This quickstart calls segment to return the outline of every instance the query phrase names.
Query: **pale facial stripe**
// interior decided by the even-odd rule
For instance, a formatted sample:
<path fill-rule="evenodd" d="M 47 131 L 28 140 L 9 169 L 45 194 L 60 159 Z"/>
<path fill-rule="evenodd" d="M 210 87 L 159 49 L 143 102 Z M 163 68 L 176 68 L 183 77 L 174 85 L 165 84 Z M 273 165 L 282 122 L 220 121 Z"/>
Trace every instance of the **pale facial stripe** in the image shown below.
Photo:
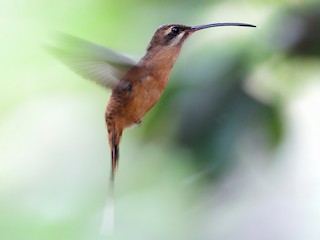
<path fill-rule="evenodd" d="M 179 44 L 183 37 L 184 37 L 185 33 L 186 32 L 181 32 L 179 35 L 172 39 L 171 45 L 175 45 Z"/>

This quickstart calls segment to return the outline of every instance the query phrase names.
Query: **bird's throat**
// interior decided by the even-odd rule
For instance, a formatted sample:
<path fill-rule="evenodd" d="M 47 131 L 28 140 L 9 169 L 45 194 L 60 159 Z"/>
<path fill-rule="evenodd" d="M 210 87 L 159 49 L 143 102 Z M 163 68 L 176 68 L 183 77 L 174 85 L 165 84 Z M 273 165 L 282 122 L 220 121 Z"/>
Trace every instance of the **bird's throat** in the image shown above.
<path fill-rule="evenodd" d="M 161 78 L 165 77 L 169 77 L 169 76 L 174 65 L 179 55 L 181 50 L 181 46 L 173 46 L 175 47 L 159 48 L 153 48 L 146 52 L 145 56 L 142 58 L 139 64 L 147 69 L 152 72 L 152 74 L 156 75 Z"/>

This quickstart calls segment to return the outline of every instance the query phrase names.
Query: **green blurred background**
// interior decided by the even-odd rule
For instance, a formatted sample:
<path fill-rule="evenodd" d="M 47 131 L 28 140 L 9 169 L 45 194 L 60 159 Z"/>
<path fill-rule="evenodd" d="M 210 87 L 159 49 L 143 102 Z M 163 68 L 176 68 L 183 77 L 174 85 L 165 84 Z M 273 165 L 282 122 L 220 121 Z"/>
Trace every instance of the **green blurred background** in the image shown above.
<path fill-rule="evenodd" d="M 320 1 L 277 0 L 202 1 L 90 0 L 49 1 L 37 0 L 0 0 L 0 6 L 0 195 L 0 240 L 58 239 L 79 240 L 106 239 L 100 233 L 110 169 L 110 157 L 104 122 L 104 111 L 110 93 L 90 82 L 82 79 L 46 53 L 40 46 L 50 40 L 52 32 L 59 30 L 101 44 L 139 59 L 144 53 L 146 47 L 156 28 L 164 23 L 179 23 L 194 25 L 216 22 L 243 22 L 258 25 L 256 29 L 235 27 L 217 28 L 199 32 L 187 41 L 174 69 L 168 86 L 161 100 L 144 119 L 141 126 L 125 131 L 121 148 L 120 166 L 116 186 L 115 225 L 113 239 L 244 239 L 249 240 L 264 239 L 320 240 L 320 80 Z"/>

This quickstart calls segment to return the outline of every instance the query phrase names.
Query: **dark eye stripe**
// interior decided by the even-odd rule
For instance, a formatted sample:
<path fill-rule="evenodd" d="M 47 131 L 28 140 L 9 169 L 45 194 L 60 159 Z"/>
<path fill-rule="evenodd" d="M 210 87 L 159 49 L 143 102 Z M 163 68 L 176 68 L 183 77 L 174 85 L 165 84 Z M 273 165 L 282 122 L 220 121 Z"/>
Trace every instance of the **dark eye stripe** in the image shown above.
<path fill-rule="evenodd" d="M 167 36 L 166 41 L 165 43 L 168 44 L 172 41 L 171 40 L 175 38 L 176 36 L 176 34 L 169 33 Z"/>
<path fill-rule="evenodd" d="M 181 33 L 182 29 L 179 27 L 174 27 L 176 26 L 172 27 L 170 32 L 167 35 L 167 37 L 165 43 L 167 45 L 169 45 L 174 38 Z"/>

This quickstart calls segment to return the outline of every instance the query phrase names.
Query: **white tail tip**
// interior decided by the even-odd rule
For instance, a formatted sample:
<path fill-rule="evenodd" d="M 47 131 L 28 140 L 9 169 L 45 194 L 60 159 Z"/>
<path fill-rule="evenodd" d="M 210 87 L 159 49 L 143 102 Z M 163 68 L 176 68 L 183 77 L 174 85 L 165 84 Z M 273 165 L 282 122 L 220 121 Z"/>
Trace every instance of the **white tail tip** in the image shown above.
<path fill-rule="evenodd" d="M 100 233 L 104 236 L 109 236 L 113 235 L 114 227 L 114 204 L 113 199 L 108 199 L 106 203 L 103 216 L 103 220 Z"/>

